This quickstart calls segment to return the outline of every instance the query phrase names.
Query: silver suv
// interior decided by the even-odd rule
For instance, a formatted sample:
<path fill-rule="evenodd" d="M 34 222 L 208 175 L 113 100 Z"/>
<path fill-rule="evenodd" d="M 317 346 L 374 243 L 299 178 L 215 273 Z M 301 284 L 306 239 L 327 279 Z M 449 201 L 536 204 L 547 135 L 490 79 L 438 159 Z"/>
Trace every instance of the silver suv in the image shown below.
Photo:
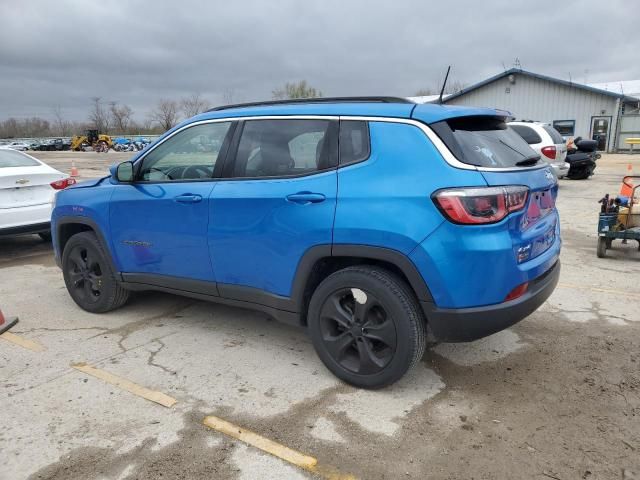
<path fill-rule="evenodd" d="M 516 122 L 518 121 L 507 124 L 514 130 L 528 143 L 530 147 L 538 153 L 552 168 L 557 178 L 562 178 L 566 176 L 569 170 L 570 165 L 565 161 L 567 153 L 567 149 L 564 140 L 558 131 L 551 126 L 540 122 Z"/>

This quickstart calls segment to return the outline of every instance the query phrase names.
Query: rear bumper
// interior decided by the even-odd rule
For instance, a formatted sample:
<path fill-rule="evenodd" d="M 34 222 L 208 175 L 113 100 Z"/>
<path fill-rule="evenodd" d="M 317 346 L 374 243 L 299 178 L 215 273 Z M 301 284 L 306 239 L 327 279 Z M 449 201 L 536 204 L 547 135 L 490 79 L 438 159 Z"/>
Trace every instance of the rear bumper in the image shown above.
<path fill-rule="evenodd" d="M 468 342 L 487 336 L 502 330 L 522 320 L 535 311 L 552 293 L 557 285 L 560 273 L 560 261 L 558 260 L 549 270 L 529 283 L 529 288 L 525 294 L 514 300 L 498 304 L 479 307 L 452 309 L 439 308 L 429 302 L 421 302 L 429 325 L 435 337 L 439 340 L 445 342 Z"/>
<path fill-rule="evenodd" d="M 0 236 L 9 236 L 27 234 L 32 234 L 44 232 L 48 231 L 52 228 L 50 222 L 44 222 L 40 223 L 26 225 L 23 225 L 5 228 L 0 228 Z"/>
<path fill-rule="evenodd" d="M 554 172 L 557 178 L 562 178 L 567 175 L 568 172 L 570 167 L 570 164 L 566 162 L 561 162 L 563 163 L 550 163 L 550 165 Z"/>
<path fill-rule="evenodd" d="M 0 212 L 0 234 L 6 230 L 25 228 L 28 230 L 24 233 L 29 233 L 29 227 L 44 224 L 49 224 L 51 220 L 52 206 L 52 202 L 48 202 L 35 205 L 23 206 L 1 209 Z"/>

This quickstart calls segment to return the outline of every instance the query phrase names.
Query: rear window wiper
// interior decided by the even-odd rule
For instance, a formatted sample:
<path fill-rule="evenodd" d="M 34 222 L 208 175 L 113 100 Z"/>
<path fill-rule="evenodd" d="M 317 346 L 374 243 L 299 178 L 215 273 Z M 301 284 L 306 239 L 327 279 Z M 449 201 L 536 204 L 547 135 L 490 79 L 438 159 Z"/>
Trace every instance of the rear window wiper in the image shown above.
<path fill-rule="evenodd" d="M 526 158 L 515 163 L 516 166 L 528 166 L 536 164 L 540 159 L 540 155 L 535 155 Z"/>

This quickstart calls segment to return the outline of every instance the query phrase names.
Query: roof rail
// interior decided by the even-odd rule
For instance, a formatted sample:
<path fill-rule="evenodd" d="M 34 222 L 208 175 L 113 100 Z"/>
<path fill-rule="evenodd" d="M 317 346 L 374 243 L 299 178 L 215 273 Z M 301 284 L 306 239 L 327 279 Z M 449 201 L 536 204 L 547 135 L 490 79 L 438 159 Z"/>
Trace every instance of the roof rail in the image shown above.
<path fill-rule="evenodd" d="M 328 97 L 306 98 L 299 99 L 277 100 L 236 104 L 220 106 L 207 110 L 207 112 L 217 111 L 235 108 L 261 106 L 296 104 L 317 103 L 394 103 L 411 104 L 416 103 L 406 98 L 386 96 L 356 96 L 354 97 Z"/>

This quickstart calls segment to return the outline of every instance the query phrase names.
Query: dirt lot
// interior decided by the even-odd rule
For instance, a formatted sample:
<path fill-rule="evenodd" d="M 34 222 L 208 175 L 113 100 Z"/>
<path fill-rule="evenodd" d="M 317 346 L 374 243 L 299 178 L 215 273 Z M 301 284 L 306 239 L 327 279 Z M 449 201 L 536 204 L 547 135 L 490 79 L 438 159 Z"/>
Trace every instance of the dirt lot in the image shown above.
<path fill-rule="evenodd" d="M 563 269 L 559 287 L 542 309 L 511 329 L 470 344 L 432 346 L 420 364 L 401 383 L 379 392 L 359 391 L 337 381 L 320 363 L 303 331 L 271 321 L 261 314 L 159 293 L 138 293 L 123 309 L 102 316 L 83 312 L 70 300 L 49 248 L 35 236 L 0 240 L 0 301 L 6 314 L 20 316 L 20 322 L 12 332 L 35 343 L 37 352 L 0 339 L 0 479 L 154 479 L 158 478 L 259 479 L 338 478 L 337 472 L 364 479 L 428 478 L 433 479 L 632 479 L 640 476 L 640 256 L 636 243 L 621 246 L 606 259 L 595 258 L 598 199 L 606 192 L 617 192 L 628 163 L 640 173 L 640 156 L 605 155 L 589 181 L 560 181 L 559 209 L 562 217 Z M 315 475 L 203 425 L 206 415 L 213 415 L 318 459 L 323 468 Z M 73 154 L 83 177 L 98 177 L 112 162 L 128 158 L 129 154 L 62 153 L 37 154 L 55 167 L 68 172 Z M 71 367 L 80 361 L 178 400 L 169 409 Z"/>

